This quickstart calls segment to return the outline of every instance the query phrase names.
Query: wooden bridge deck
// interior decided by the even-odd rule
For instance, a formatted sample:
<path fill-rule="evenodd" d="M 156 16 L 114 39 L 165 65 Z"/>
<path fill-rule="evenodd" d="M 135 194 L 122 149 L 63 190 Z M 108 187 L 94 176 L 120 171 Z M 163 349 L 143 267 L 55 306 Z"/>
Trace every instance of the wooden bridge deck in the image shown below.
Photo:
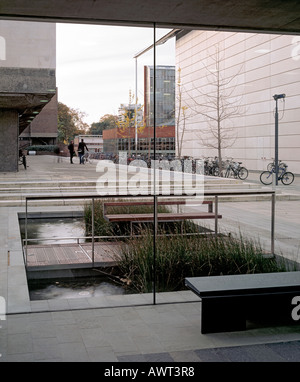
<path fill-rule="evenodd" d="M 45 267 L 63 265 L 81 265 L 92 264 L 92 243 L 81 243 L 79 244 L 74 243 L 70 244 L 62 244 L 40 245 L 27 245 L 27 268 L 38 267 Z M 112 266 L 115 262 L 115 256 L 119 253 L 120 247 L 120 243 L 112 242 L 96 242 L 94 245 L 94 263 L 98 266 Z"/>

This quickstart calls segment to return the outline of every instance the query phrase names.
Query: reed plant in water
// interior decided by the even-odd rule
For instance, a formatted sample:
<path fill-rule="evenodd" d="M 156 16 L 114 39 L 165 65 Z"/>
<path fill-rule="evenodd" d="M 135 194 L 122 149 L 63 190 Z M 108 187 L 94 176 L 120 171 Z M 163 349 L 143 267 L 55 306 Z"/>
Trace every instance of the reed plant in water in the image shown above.
<path fill-rule="evenodd" d="M 199 226 L 191 221 L 159 223 L 156 236 L 153 232 L 153 224 L 135 224 L 134 235 L 129 235 L 131 226 L 128 222 L 121 224 L 108 222 L 103 215 L 103 202 L 114 200 L 109 199 L 94 200 L 94 236 L 109 236 L 121 242 L 121 250 L 116 256 L 119 273 L 136 292 L 145 293 L 152 291 L 155 273 L 156 291 L 172 291 L 184 289 L 184 279 L 188 277 L 253 273 L 263 273 L 285 271 L 289 269 L 284 260 L 280 261 L 274 257 L 266 257 L 259 242 L 245 238 L 241 233 L 237 236 L 231 235 L 215 235 L 205 228 Z M 108 207 L 111 214 L 124 213 L 153 213 L 153 206 L 144 205 L 129 206 Z M 84 210 L 86 229 L 86 237 L 92 234 L 92 210 L 91 205 L 86 205 Z M 159 212 L 168 212 L 167 206 L 159 206 Z M 154 273 L 154 249 L 155 247 L 155 271 Z"/>
<path fill-rule="evenodd" d="M 184 281 L 186 277 L 256 273 L 278 272 L 287 270 L 286 264 L 273 257 L 266 257 L 259 243 L 245 238 L 241 234 L 237 237 L 232 236 L 200 235 L 184 235 L 175 233 L 171 236 L 161 234 L 156 237 L 155 242 L 155 279 L 157 291 L 172 291 L 184 289 Z M 117 257 L 118 265 L 121 273 L 130 283 L 132 288 L 138 292 L 143 293 L 151 292 L 153 283 L 154 239 L 152 230 L 145 229 L 142 234 L 123 243 L 121 252 Z"/>

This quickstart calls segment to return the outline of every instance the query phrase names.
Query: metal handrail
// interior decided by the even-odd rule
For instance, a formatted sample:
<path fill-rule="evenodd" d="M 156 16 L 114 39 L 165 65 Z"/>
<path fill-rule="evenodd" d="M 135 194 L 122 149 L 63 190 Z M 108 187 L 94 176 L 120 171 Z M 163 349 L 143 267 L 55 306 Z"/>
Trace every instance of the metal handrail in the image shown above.
<path fill-rule="evenodd" d="M 117 198 L 121 199 L 126 198 L 154 198 L 154 204 L 157 204 L 157 198 L 170 198 L 174 197 L 178 198 L 181 197 L 190 198 L 200 195 L 194 194 L 186 194 L 178 195 L 174 194 L 166 195 L 135 195 L 135 196 L 126 194 L 120 195 L 112 195 L 106 196 L 97 194 L 81 195 L 66 194 L 60 193 L 59 194 L 49 195 L 25 196 L 25 260 L 25 264 L 27 264 L 27 247 L 28 243 L 27 228 L 28 206 L 28 201 L 38 200 L 69 199 L 87 199 L 92 200 L 92 252 L 93 266 L 94 264 L 94 248 L 95 238 L 99 238 L 94 236 L 94 200 L 98 199 Z M 210 191 L 204 192 L 203 197 L 214 197 L 215 205 L 215 234 L 218 234 L 218 209 L 219 197 L 242 195 L 271 195 L 271 254 L 274 254 L 275 249 L 274 244 L 275 238 L 274 234 L 275 230 L 275 190 L 260 189 L 256 190 L 250 189 L 252 190 Z M 154 220 L 157 220 L 157 208 L 154 211 Z"/>

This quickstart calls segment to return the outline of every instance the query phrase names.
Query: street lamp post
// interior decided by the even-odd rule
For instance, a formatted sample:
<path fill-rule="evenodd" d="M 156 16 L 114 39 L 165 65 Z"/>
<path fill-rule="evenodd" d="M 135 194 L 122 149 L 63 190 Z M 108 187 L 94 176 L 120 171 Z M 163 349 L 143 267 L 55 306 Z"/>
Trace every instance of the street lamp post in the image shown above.
<path fill-rule="evenodd" d="M 278 94 L 280 95 L 275 94 L 273 97 L 276 103 L 275 112 L 275 175 L 276 179 L 275 181 L 276 187 L 278 184 L 278 174 L 279 170 L 278 161 L 278 99 L 284 99 L 286 95 L 284 94 Z"/>
<path fill-rule="evenodd" d="M 135 57 L 135 155 L 137 156 L 138 146 L 138 142 L 137 125 L 137 99 L 138 101 L 137 94 L 137 61 L 137 57 Z"/>

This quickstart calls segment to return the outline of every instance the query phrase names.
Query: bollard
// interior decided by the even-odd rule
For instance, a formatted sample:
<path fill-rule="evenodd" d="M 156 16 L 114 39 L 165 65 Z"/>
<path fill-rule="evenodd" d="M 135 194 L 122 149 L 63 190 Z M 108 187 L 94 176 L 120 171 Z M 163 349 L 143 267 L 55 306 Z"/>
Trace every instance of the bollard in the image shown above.
<path fill-rule="evenodd" d="M 272 174 L 272 189 L 276 189 L 276 174 L 274 171 Z"/>

